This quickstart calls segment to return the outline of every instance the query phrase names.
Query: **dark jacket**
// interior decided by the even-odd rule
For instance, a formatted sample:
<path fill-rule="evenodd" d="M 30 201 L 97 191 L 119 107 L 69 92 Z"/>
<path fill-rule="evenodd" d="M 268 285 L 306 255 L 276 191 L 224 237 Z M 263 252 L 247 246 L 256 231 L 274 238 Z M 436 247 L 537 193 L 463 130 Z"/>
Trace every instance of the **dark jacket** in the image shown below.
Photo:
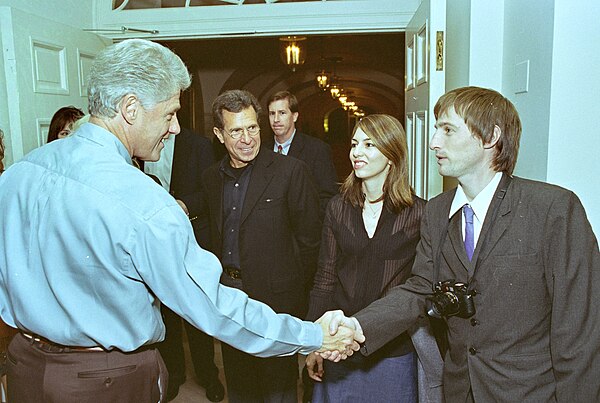
<path fill-rule="evenodd" d="M 471 388 L 475 402 L 600 402 L 600 323 L 600 255 L 597 242 L 580 201 L 572 192 L 552 185 L 504 175 L 486 216 L 472 260 L 468 261 L 462 240 L 460 213 L 447 220 L 455 190 L 444 193 L 429 201 L 422 219 L 421 237 L 411 279 L 355 315 L 365 332 L 366 341 L 361 352 L 370 354 L 408 328 L 426 308 L 425 295 L 431 292 L 433 265 L 439 265 L 439 280 L 455 279 L 469 284 L 477 293 L 474 298 L 477 313 L 470 319 L 452 317 L 448 319 L 449 349 L 445 357 L 444 390 L 447 402 L 465 402 Z"/>
<path fill-rule="evenodd" d="M 315 137 L 296 131 L 287 155 L 301 160 L 308 166 L 311 176 L 318 188 L 321 217 L 324 217 L 326 207 L 328 202 L 339 190 L 338 179 L 331 155 L 331 149 L 329 145 L 323 141 Z M 274 140 L 272 135 L 263 144 L 272 151 L 274 150 Z"/>
<path fill-rule="evenodd" d="M 276 311 L 302 316 L 306 313 L 307 301 L 307 284 L 311 281 L 315 271 L 319 245 L 320 233 L 318 194 L 303 162 L 262 149 L 254 161 L 242 211 L 239 232 L 239 251 L 244 291 L 251 297 L 266 303 Z M 210 219 L 211 249 L 218 258 L 222 252 L 223 180 L 219 162 L 205 171 L 202 178 L 209 209 Z"/>

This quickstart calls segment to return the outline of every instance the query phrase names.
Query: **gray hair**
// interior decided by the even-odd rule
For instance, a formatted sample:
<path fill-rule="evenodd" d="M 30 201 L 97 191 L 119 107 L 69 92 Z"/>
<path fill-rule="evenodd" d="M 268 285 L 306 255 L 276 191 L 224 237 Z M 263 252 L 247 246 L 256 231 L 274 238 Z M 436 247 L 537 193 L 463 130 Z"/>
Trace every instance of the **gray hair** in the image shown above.
<path fill-rule="evenodd" d="M 256 113 L 258 121 L 259 116 L 262 111 L 260 104 L 254 95 L 245 90 L 228 90 L 218 96 L 213 102 L 212 107 L 212 111 L 214 127 L 220 129 L 224 129 L 223 111 L 225 110 L 229 112 L 238 113 L 252 106 Z"/>
<path fill-rule="evenodd" d="M 191 82 L 191 77 L 184 63 L 177 55 L 167 48 L 157 43 L 141 39 L 131 39 L 109 46 L 97 55 L 91 67 L 88 84 L 88 91 L 89 111 L 91 115 L 108 118 L 112 118 L 117 114 L 121 100 L 126 94 L 135 94 L 145 108 L 151 108 L 159 103 L 167 100 L 190 86 Z"/>

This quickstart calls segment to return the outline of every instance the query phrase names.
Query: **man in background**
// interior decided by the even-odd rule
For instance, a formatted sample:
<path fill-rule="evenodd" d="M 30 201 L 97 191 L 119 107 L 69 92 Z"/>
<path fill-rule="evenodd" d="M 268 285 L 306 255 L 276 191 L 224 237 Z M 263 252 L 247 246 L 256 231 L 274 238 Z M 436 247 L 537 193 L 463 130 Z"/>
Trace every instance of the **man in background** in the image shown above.
<path fill-rule="evenodd" d="M 327 204 L 330 198 L 334 196 L 339 191 L 337 176 L 331 156 L 331 150 L 329 145 L 320 139 L 300 132 L 295 128 L 299 115 L 297 97 L 288 91 L 281 91 L 272 95 L 268 101 L 268 112 L 270 125 L 274 135 L 272 139 L 270 138 L 266 142 L 265 146 L 277 153 L 294 157 L 306 163 L 319 192 L 321 218 L 323 218 Z"/>
<path fill-rule="evenodd" d="M 210 239 L 201 189 L 201 173 L 214 162 L 213 148 L 210 140 L 182 127 L 180 133 L 163 141 L 165 146 L 158 161 L 142 163 L 144 171 L 157 177 L 162 185 L 178 202 L 190 218 L 196 240 L 202 248 L 208 249 Z M 169 375 L 169 385 L 166 400 L 172 400 L 177 396 L 180 385 L 186 381 L 185 359 L 182 328 L 186 331 L 192 362 L 198 383 L 205 388 L 206 397 L 213 402 L 218 402 L 224 399 L 224 388 L 219 379 L 218 369 L 214 362 L 214 339 L 183 320 L 170 309 L 162 304 L 161 311 L 166 330 L 165 340 L 159 344 L 158 348 L 165 362 Z"/>
<path fill-rule="evenodd" d="M 276 311 L 303 317 L 307 309 L 307 282 L 313 277 L 316 267 L 321 228 L 319 216 L 319 196 L 306 166 L 302 161 L 277 154 L 261 147 L 258 117 L 261 109 L 255 97 L 247 91 L 233 90 L 221 94 L 213 103 L 214 134 L 229 152 L 222 160 L 205 171 L 203 177 L 204 193 L 208 199 L 211 233 L 211 246 L 223 265 L 221 282 L 225 285 L 243 290 L 250 296 L 267 304 Z M 222 345 L 224 368 L 230 402 L 297 402 L 298 361 L 296 356 L 276 358 L 256 358 L 230 346 Z"/>
<path fill-rule="evenodd" d="M 39 402 L 43 401 L 164 402 L 168 375 L 155 344 L 163 339 L 165 331 L 160 312 L 161 302 L 198 328 L 252 355 L 279 356 L 329 349 L 351 353 L 353 337 L 362 342 L 363 336 L 348 328 L 333 336 L 323 330 L 332 316 L 324 316 L 320 325 L 277 314 L 266 305 L 250 299 L 244 292 L 218 284 L 222 269 L 214 255 L 198 247 L 188 217 L 173 197 L 132 164 L 132 156 L 144 161 L 158 161 L 166 139 L 180 131 L 177 115 L 180 93 L 191 85 L 190 75 L 180 58 L 165 47 L 147 40 L 131 39 L 111 45 L 98 54 L 91 67 L 88 83 L 89 122 L 80 127 L 73 135 L 32 151 L 0 176 L 0 316 L 5 323 L 20 330 L 9 346 L 8 375 L 8 400 L 12 402 Z"/>

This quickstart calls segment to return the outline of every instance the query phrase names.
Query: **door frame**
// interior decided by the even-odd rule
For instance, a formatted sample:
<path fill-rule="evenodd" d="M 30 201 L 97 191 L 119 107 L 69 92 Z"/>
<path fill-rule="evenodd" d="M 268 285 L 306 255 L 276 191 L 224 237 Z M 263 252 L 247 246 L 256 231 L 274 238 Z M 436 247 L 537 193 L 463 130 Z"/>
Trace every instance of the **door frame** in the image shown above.
<path fill-rule="evenodd" d="M 93 29 L 114 40 L 120 40 L 136 37 L 157 40 L 290 35 L 371 33 L 403 32 L 420 3 L 420 0 L 358 0 L 312 1 L 292 3 L 282 3 L 210 6 L 180 7 L 158 9 L 112 10 L 112 0 L 95 0 L 95 16 Z M 126 27 L 150 31 L 155 33 L 123 32 L 122 27 Z"/>

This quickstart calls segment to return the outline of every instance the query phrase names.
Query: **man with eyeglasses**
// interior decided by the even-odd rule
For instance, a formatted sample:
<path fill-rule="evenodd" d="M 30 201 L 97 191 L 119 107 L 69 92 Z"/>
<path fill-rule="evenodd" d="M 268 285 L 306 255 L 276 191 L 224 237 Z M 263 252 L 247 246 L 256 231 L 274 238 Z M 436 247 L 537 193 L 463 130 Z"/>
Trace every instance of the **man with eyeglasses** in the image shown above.
<path fill-rule="evenodd" d="M 305 164 L 299 160 L 274 153 L 265 148 L 261 149 L 260 127 L 258 119 L 261 108 L 255 97 L 247 91 L 233 90 L 221 94 L 213 103 L 214 134 L 227 150 L 227 155 L 219 162 L 206 170 L 202 178 L 210 216 L 211 245 L 213 251 L 220 259 L 224 268 L 221 278 L 222 284 L 243 290 L 250 296 L 267 304 L 276 311 L 304 317 L 307 305 L 306 282 L 311 279 L 316 267 L 320 237 L 319 200 L 318 192 Z M 264 401 L 297 402 L 298 363 L 296 356 L 277 358 L 256 358 L 226 345 L 222 345 L 224 368 L 230 402 Z"/>

